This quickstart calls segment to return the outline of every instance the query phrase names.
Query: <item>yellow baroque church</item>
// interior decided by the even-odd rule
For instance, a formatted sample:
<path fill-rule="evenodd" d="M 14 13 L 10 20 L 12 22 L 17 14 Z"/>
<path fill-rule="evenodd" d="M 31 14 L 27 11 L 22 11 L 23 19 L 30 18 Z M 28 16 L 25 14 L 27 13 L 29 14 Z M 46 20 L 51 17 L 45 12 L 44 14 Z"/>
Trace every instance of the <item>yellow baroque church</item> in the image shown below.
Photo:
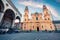
<path fill-rule="evenodd" d="M 51 17 L 46 6 L 47 5 L 43 5 L 43 13 L 40 13 L 36 12 L 31 14 L 31 18 L 30 20 L 28 15 L 29 13 L 28 7 L 27 5 L 24 11 L 24 19 L 22 23 L 21 21 L 21 29 L 25 31 L 26 30 L 37 30 L 35 31 L 45 30 L 50 31 L 55 30 L 54 24 L 53 23 L 51 19 Z"/>

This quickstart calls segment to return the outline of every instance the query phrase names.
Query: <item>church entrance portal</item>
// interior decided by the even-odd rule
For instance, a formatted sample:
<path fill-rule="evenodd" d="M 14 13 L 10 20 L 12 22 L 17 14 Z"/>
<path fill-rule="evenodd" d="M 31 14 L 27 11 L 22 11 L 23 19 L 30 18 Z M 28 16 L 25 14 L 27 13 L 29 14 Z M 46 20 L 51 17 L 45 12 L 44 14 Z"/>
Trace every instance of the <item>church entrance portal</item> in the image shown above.
<path fill-rule="evenodd" d="M 39 31 L 39 27 L 37 27 L 37 31 Z"/>

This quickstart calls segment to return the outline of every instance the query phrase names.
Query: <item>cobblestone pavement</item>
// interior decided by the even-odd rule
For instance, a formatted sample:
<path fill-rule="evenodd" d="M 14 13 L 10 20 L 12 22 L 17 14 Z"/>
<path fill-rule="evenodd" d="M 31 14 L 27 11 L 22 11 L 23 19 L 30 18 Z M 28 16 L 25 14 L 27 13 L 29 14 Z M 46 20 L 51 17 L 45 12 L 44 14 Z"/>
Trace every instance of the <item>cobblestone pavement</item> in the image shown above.
<path fill-rule="evenodd" d="M 0 40 L 60 40 L 60 33 L 42 33 L 36 32 L 38 33 L 18 33 L 6 34 L 0 34 Z"/>

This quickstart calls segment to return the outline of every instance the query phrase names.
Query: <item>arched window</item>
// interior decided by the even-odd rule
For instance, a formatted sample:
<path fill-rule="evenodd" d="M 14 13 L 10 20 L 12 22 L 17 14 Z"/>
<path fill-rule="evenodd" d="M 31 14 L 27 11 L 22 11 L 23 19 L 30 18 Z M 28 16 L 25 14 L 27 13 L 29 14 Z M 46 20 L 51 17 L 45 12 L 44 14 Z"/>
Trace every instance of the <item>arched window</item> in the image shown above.
<path fill-rule="evenodd" d="M 26 27 L 23 28 L 26 29 Z"/>
<path fill-rule="evenodd" d="M 42 27 L 43 29 L 43 24 Z"/>
<path fill-rule="evenodd" d="M 34 25 L 33 28 L 34 30 Z"/>
<path fill-rule="evenodd" d="M 49 27 L 52 29 L 52 26 Z"/>
<path fill-rule="evenodd" d="M 48 20 L 50 20 L 49 17 Z"/>
<path fill-rule="evenodd" d="M 47 20 L 46 17 L 45 20 Z"/>
<path fill-rule="evenodd" d="M 26 22 L 26 19 L 25 20 Z"/>
<path fill-rule="evenodd" d="M 38 17 L 36 17 L 36 20 L 38 20 Z"/>

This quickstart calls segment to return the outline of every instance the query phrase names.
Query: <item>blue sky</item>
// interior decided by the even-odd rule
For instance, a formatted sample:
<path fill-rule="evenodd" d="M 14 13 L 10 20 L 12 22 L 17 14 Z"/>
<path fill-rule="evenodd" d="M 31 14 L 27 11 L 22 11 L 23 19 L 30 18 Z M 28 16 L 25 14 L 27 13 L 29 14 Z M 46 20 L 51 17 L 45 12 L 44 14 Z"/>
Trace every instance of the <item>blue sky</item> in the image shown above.
<path fill-rule="evenodd" d="M 18 10 L 19 10 L 22 15 L 22 18 L 23 20 L 24 10 L 27 5 L 29 9 L 29 15 L 36 12 L 43 13 L 42 6 L 45 5 L 46 5 L 52 18 L 52 20 L 60 20 L 60 0 L 11 0 Z"/>

